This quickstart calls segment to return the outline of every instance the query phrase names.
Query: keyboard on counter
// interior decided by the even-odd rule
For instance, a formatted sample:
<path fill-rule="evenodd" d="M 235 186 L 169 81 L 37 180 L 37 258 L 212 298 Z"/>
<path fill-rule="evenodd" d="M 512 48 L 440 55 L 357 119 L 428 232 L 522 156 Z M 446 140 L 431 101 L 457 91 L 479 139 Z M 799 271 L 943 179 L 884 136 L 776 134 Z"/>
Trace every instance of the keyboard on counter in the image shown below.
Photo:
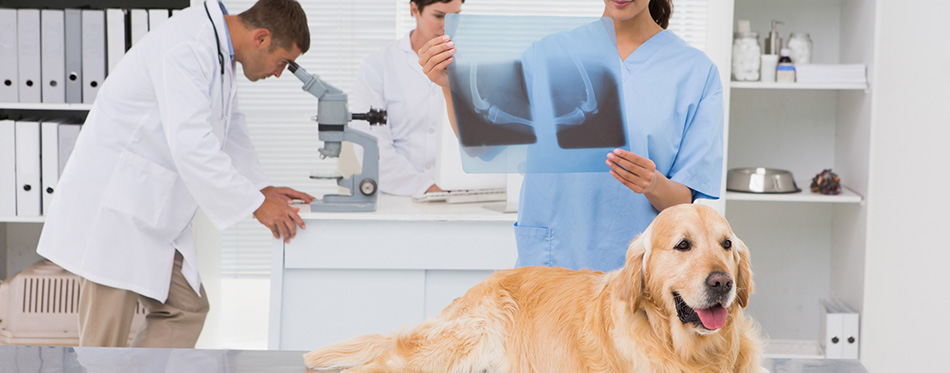
<path fill-rule="evenodd" d="M 461 190 L 452 190 L 448 191 L 427 193 L 419 197 L 413 197 L 413 201 L 421 203 L 434 202 L 457 203 L 472 203 L 481 202 L 506 201 L 506 193 L 505 188 L 498 188 L 496 189 L 483 189 Z"/>

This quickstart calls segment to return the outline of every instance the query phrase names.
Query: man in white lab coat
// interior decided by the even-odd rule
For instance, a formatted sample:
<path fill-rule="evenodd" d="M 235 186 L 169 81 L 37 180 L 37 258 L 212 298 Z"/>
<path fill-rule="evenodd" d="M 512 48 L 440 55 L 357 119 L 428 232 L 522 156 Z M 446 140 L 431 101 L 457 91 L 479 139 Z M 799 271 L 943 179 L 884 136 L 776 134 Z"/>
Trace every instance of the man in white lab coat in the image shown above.
<path fill-rule="evenodd" d="M 304 223 L 288 202 L 292 199 L 314 200 L 311 196 L 293 189 L 269 187 L 249 138 L 244 117 L 236 108 L 235 60 L 241 63 L 244 75 L 252 81 L 280 75 L 287 64 L 309 49 L 309 30 L 304 12 L 296 0 L 262 0 L 245 12 L 233 17 L 215 0 L 186 9 L 144 37 L 130 49 L 100 89 L 70 159 L 61 176 L 38 246 L 38 253 L 82 278 L 79 308 L 81 346 L 126 346 L 137 300 L 147 308 L 146 327 L 135 336 L 132 346 L 192 348 L 199 336 L 209 306 L 198 274 L 192 222 L 199 206 L 218 229 L 224 229 L 252 214 L 278 238 L 289 240 Z"/>

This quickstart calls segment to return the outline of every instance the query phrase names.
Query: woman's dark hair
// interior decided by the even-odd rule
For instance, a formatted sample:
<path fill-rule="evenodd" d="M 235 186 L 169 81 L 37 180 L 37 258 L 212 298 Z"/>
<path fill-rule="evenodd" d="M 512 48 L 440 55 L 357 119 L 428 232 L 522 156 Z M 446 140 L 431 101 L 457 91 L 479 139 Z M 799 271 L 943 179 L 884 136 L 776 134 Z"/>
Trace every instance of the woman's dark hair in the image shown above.
<path fill-rule="evenodd" d="M 668 28 L 673 9 L 672 0 L 651 0 L 649 4 L 649 11 L 655 22 L 664 29 Z"/>
<path fill-rule="evenodd" d="M 415 3 L 417 7 L 420 14 L 421 14 L 424 8 L 425 7 L 434 3 L 448 3 L 454 0 L 410 0 L 411 3 Z M 464 0 L 462 0 L 462 3 L 464 3 Z"/>

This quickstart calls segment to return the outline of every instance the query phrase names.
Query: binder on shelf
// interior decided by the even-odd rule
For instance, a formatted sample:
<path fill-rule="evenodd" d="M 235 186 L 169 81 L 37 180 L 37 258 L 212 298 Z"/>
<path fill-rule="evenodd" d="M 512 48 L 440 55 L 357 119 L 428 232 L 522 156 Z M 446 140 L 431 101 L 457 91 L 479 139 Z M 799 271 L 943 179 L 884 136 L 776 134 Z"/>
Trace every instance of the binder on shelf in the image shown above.
<path fill-rule="evenodd" d="M 66 98 L 66 103 L 82 103 L 82 91 L 83 87 L 82 72 L 82 18 L 81 11 L 77 9 L 67 9 L 64 11 L 65 17 L 64 23 L 66 35 L 65 36 L 65 48 Z"/>
<path fill-rule="evenodd" d="M 16 153 L 15 125 L 12 120 L 0 120 L 0 216 L 5 217 L 9 217 L 16 216 Z"/>
<path fill-rule="evenodd" d="M 17 9 L 17 35 L 18 41 L 17 46 L 18 64 L 19 86 L 18 91 L 19 103 L 41 103 L 41 86 L 43 81 L 41 76 L 40 23 L 40 9 Z"/>
<path fill-rule="evenodd" d="M 126 51 L 126 31 L 125 12 L 120 9 L 106 9 L 106 28 L 107 38 L 106 42 L 107 54 L 107 76 L 112 73 L 115 67 L 124 55 Z"/>
<path fill-rule="evenodd" d="M 18 71 L 18 60 L 17 45 L 18 41 L 17 30 L 17 9 L 0 9 L 0 30 L 4 30 L 0 34 L 0 102 L 18 102 L 19 98 L 18 91 L 19 82 Z"/>
<path fill-rule="evenodd" d="M 842 359 L 843 351 L 840 332 L 841 334 L 843 320 L 840 313 L 837 313 L 832 303 L 826 299 L 821 299 L 819 308 L 820 310 L 819 330 L 820 334 L 819 339 L 825 355 L 825 359 Z"/>
<path fill-rule="evenodd" d="M 148 33 L 149 27 L 148 22 L 149 16 L 147 10 L 143 9 L 132 9 L 130 17 L 131 43 L 133 46 L 143 37 Z"/>
<path fill-rule="evenodd" d="M 859 314 L 838 299 L 820 299 L 820 342 L 825 352 L 825 359 L 857 359 L 859 342 Z"/>
<path fill-rule="evenodd" d="M 41 137 L 41 176 L 42 214 L 44 217 L 48 213 L 59 176 L 59 155 L 58 122 L 45 121 L 41 123 L 40 133 Z"/>
<path fill-rule="evenodd" d="M 74 148 L 81 129 L 81 124 L 59 123 L 58 128 L 58 158 L 58 175 L 62 175 L 65 166 Z"/>
<path fill-rule="evenodd" d="M 18 121 L 15 123 L 16 153 L 16 182 L 17 216 L 24 217 L 37 217 L 41 215 L 40 172 L 40 122 Z"/>
<path fill-rule="evenodd" d="M 65 60 L 64 49 L 65 37 L 64 22 L 65 18 L 63 10 L 45 9 L 41 11 L 41 74 L 43 79 L 41 91 L 43 103 L 65 103 Z"/>
<path fill-rule="evenodd" d="M 164 22 L 168 20 L 169 16 L 169 9 L 149 9 L 148 13 L 149 31 L 154 30 L 161 26 Z"/>
<path fill-rule="evenodd" d="M 842 356 L 846 359 L 859 359 L 859 353 L 860 331 L 859 314 L 840 299 L 837 299 L 837 305 L 839 310 L 843 316 L 842 322 L 843 328 L 841 333 L 843 340 Z"/>
<path fill-rule="evenodd" d="M 82 62 L 83 78 L 82 103 L 92 103 L 105 78 L 106 66 L 106 56 L 105 13 L 103 10 L 82 10 Z"/>

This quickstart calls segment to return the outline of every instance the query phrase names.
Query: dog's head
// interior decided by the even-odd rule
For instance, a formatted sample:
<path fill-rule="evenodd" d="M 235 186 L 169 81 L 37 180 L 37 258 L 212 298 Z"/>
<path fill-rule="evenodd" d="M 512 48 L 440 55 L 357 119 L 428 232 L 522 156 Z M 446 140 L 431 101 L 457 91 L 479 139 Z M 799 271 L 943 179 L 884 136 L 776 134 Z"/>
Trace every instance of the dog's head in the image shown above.
<path fill-rule="evenodd" d="M 645 231 L 633 241 L 628 249 L 625 266 L 621 273 L 623 280 L 620 289 L 621 296 L 636 311 L 641 308 L 652 307 L 664 315 L 676 315 L 679 321 L 670 326 L 702 334 L 712 334 L 725 326 L 731 314 L 747 305 L 753 286 L 748 249 L 734 233 L 725 218 L 712 208 L 693 204 L 683 204 L 668 208 L 661 212 Z"/>

